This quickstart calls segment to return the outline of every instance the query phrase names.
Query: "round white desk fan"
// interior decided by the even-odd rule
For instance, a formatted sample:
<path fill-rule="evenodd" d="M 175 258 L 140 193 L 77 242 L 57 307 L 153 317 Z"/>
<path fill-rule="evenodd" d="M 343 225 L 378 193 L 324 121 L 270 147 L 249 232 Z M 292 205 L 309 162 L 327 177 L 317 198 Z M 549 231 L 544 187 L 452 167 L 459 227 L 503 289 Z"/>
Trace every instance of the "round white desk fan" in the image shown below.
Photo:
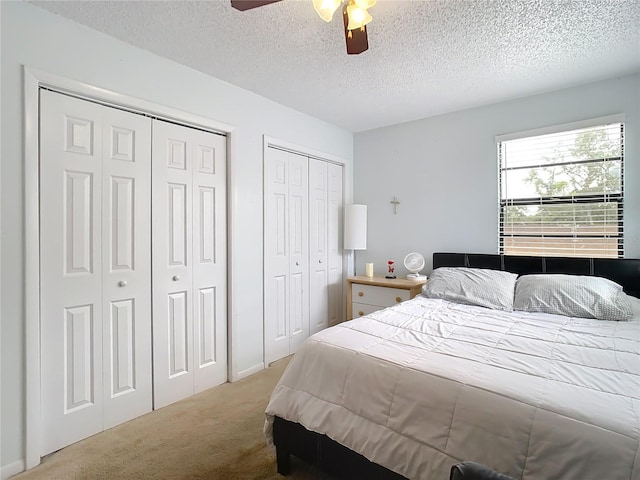
<path fill-rule="evenodd" d="M 425 259 L 420 253 L 414 252 L 408 254 L 404 259 L 404 265 L 407 270 L 412 273 L 407 274 L 407 279 L 417 281 L 425 280 L 426 276 L 419 273 L 425 266 Z"/>

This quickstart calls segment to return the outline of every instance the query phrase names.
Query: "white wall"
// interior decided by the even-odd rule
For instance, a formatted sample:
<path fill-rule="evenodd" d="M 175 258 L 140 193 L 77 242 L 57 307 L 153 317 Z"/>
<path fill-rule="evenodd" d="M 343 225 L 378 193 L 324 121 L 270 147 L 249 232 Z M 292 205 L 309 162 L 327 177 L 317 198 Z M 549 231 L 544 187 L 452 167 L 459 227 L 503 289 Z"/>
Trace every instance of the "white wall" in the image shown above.
<path fill-rule="evenodd" d="M 346 159 L 347 197 L 351 195 L 353 136 L 347 131 L 292 110 L 249 92 L 141 50 L 22 2 L 0 2 L 1 16 L 1 182 L 0 188 L 2 233 L 1 256 L 1 410 L 1 461 L 3 477 L 19 469 L 25 455 L 25 398 L 24 233 L 23 106 L 22 65 L 206 117 L 235 126 L 236 143 L 231 168 L 234 175 L 229 190 L 235 210 L 230 226 L 236 234 L 232 248 L 232 309 L 229 313 L 232 322 L 233 338 L 231 362 L 234 376 L 259 368 L 263 360 L 262 245 L 262 136 L 267 135 Z"/>
<path fill-rule="evenodd" d="M 1 349 L 0 351 L 0 430 L 2 423 L 2 397 L 1 393 L 2 377 L 2 360 Z M 2 294 L 1 296 L 2 288 L 1 281 L 2 275 L 0 275 L 0 327 L 2 324 Z M 2 77 L 0 73 L 0 112 L 2 107 Z M 0 167 L 0 200 L 2 197 L 2 170 Z M 1 429 L 0 431 L 0 458 L 1 460 L 2 444 L 2 440 Z M 2 145 L 2 135 L 0 135 L 0 157 L 1 159 Z M 2 328 L 0 328 L 0 348 L 2 348 Z M 2 24 L 2 8 L 0 8 L 0 28 Z M 2 255 L 0 255 L 0 273 L 2 270 Z M 0 34 L 0 53 L 2 50 L 2 37 Z M 0 133 L 2 130 L 2 117 L 0 114 Z M 0 214 L 0 232 L 2 232 L 2 218 Z M 0 237 L 0 253 L 2 250 L 1 234 Z M 2 462 L 0 460 L 0 468 L 3 466 Z"/>
<path fill-rule="evenodd" d="M 620 113 L 626 114 L 625 141 L 625 257 L 640 258 L 640 74 L 636 74 L 555 92 L 420 120 L 356 134 L 354 140 L 354 202 L 369 205 L 368 249 L 357 253 L 357 272 L 362 275 L 365 261 L 374 261 L 376 274 L 383 274 L 387 259 L 392 259 L 401 265 L 405 255 L 413 250 L 422 253 L 427 261 L 426 271 L 431 271 L 431 254 L 436 251 L 453 251 L 487 253 L 498 253 L 498 199 L 496 135 L 522 131 Z M 395 194 L 400 202 L 396 216 L 390 202 Z M 403 274 L 408 272 L 402 267 L 396 270 Z"/>

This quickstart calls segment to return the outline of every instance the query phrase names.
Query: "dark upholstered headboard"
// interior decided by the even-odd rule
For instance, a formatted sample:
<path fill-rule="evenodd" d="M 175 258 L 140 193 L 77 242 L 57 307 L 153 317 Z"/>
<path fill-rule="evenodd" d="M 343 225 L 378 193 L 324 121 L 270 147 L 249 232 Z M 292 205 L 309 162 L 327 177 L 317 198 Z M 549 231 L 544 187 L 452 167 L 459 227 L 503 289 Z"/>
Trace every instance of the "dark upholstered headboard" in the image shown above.
<path fill-rule="evenodd" d="M 614 259 L 563 257 L 541 257 L 489 254 L 455 253 L 444 253 L 438 252 L 433 254 L 433 268 L 444 267 L 463 267 L 482 268 L 507 271 L 519 274 L 546 273 L 557 273 L 581 275 L 591 275 L 607 278 L 621 285 L 627 294 L 640 298 L 640 259 Z"/>

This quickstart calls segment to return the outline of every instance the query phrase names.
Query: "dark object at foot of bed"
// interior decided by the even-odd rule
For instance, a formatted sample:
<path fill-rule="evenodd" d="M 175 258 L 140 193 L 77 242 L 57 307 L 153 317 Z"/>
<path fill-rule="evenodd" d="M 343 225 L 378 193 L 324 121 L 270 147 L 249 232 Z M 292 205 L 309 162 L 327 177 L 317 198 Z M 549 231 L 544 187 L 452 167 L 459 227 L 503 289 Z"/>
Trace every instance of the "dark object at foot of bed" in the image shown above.
<path fill-rule="evenodd" d="M 381 466 L 370 461 L 363 456 L 337 443 L 325 435 L 310 431 L 299 424 L 275 417 L 273 428 L 273 438 L 277 451 L 277 471 L 282 475 L 289 475 L 291 470 L 290 455 L 293 455 L 324 472 L 339 478 L 354 480 L 361 479 L 374 480 L 406 480 L 406 478 Z"/>
<path fill-rule="evenodd" d="M 462 462 L 452 466 L 450 480 L 516 480 L 511 477 L 499 473 L 483 465 L 473 462 Z"/>

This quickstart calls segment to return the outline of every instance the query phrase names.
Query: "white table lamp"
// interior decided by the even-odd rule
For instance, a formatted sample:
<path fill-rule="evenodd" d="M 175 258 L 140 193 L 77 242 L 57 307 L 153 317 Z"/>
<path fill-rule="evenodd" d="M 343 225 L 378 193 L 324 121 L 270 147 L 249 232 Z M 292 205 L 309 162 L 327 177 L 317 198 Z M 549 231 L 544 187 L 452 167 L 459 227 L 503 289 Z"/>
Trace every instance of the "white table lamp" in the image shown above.
<path fill-rule="evenodd" d="M 346 250 L 366 250 L 367 242 L 367 205 L 353 204 L 345 206 L 344 219 L 344 243 L 343 248 Z M 355 274 L 355 251 L 354 253 L 354 276 Z"/>

